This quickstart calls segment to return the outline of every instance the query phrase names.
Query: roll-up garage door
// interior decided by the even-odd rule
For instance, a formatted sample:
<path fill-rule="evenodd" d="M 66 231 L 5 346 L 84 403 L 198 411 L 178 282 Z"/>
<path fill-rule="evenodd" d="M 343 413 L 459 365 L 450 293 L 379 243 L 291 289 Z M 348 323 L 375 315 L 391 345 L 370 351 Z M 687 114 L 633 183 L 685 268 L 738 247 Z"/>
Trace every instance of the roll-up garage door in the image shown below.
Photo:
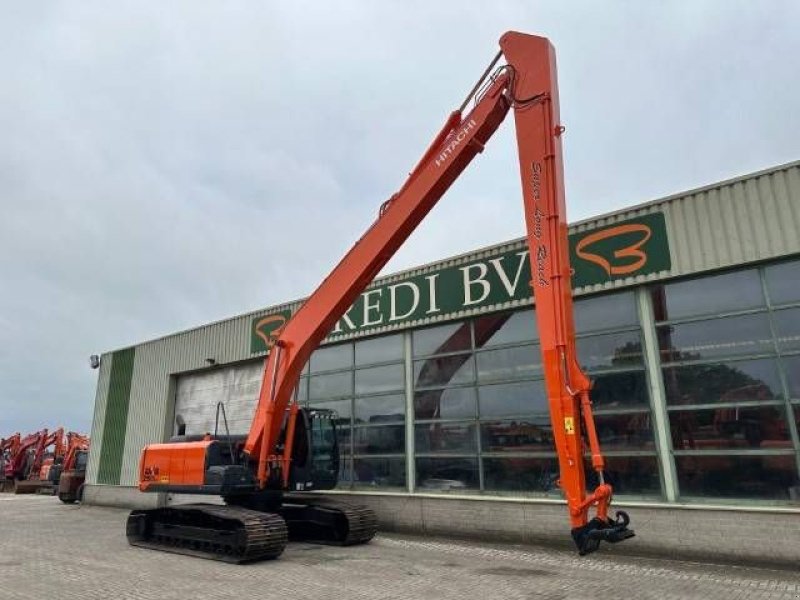
<path fill-rule="evenodd" d="M 247 434 L 252 421 L 263 372 L 263 361 L 259 360 L 234 366 L 214 368 L 206 371 L 179 376 L 177 383 L 173 434 L 179 434 L 181 424 L 185 425 L 185 434 L 190 435 L 214 432 L 217 402 L 223 402 L 230 434 Z M 217 431 L 221 434 L 225 433 L 224 422 L 221 415 Z"/>

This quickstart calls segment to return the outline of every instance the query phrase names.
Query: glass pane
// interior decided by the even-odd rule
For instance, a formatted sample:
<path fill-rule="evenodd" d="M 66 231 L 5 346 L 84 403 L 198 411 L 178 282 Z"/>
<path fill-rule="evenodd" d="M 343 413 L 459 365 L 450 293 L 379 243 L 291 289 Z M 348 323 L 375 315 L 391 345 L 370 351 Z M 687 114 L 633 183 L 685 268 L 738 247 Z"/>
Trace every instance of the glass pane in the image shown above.
<path fill-rule="evenodd" d="M 750 498 L 766 500 L 789 500 L 789 487 L 797 484 L 797 469 L 794 456 L 790 455 L 764 456 L 709 456 L 675 456 L 678 478 L 681 496 L 723 497 L 730 498 Z"/>
<path fill-rule="evenodd" d="M 480 352 L 476 353 L 478 376 L 478 380 L 482 382 L 515 379 L 524 379 L 542 375 L 541 358 L 539 345 L 527 345 Z"/>
<path fill-rule="evenodd" d="M 557 482 L 559 478 L 559 469 L 557 460 L 553 458 L 536 458 L 532 457 L 516 458 L 492 458 L 483 458 L 484 478 L 484 489 L 494 491 L 533 492 L 550 493 L 557 496 L 561 495 Z"/>
<path fill-rule="evenodd" d="M 297 396 L 298 402 L 303 403 L 308 399 L 308 376 L 304 376 L 299 378 L 298 385 Z"/>
<path fill-rule="evenodd" d="M 406 466 L 404 458 L 355 458 L 354 463 L 354 483 L 356 487 L 406 488 Z"/>
<path fill-rule="evenodd" d="M 549 412 L 543 380 L 518 383 L 481 386 L 479 390 L 480 417 L 499 417 Z"/>
<path fill-rule="evenodd" d="M 425 359 L 414 363 L 415 387 L 424 387 L 443 386 L 474 381 L 474 374 L 472 354 L 463 354 L 451 356 Z"/>
<path fill-rule="evenodd" d="M 385 395 L 381 396 L 363 397 L 354 399 L 354 414 L 356 423 L 372 423 L 404 421 L 405 417 L 405 398 L 401 395 Z"/>
<path fill-rule="evenodd" d="M 358 369 L 355 372 L 355 394 L 364 394 L 384 392 L 404 389 L 405 385 L 405 370 L 403 364 L 396 364 L 377 367 Z"/>
<path fill-rule="evenodd" d="M 771 305 L 800 301 L 800 261 L 794 261 L 770 266 L 765 269 L 765 274 Z"/>
<path fill-rule="evenodd" d="M 800 350 L 800 308 L 777 310 L 773 314 L 773 321 L 775 326 L 779 348 L 784 351 Z M 800 287 L 800 281 L 798 281 L 796 286 Z"/>
<path fill-rule="evenodd" d="M 340 466 L 337 487 L 339 489 L 343 489 L 351 487 L 352 481 L 352 458 L 348 457 L 342 457 L 340 460 Z M 341 443 L 340 445 L 340 452 L 341 450 Z"/>
<path fill-rule="evenodd" d="M 662 361 L 667 362 L 683 360 L 692 360 L 749 354 L 774 353 L 774 347 L 766 313 L 757 314 L 672 325 L 658 326 L 657 331 L 658 340 Z"/>
<path fill-rule="evenodd" d="M 488 347 L 507 344 L 538 341 L 538 336 L 534 311 L 531 307 L 525 310 L 513 313 L 501 313 L 478 318 L 474 321 L 475 339 L 475 348 Z"/>
<path fill-rule="evenodd" d="M 763 307 L 765 303 L 759 277 L 756 270 L 748 270 L 655 286 L 651 290 L 656 321 L 671 320 L 686 317 L 735 311 Z"/>
<path fill-rule="evenodd" d="M 607 368 L 617 368 L 629 366 L 637 366 L 643 363 L 640 335 L 638 331 L 630 331 L 581 338 L 577 339 L 577 347 L 579 362 L 585 370 L 591 370 Z"/>
<path fill-rule="evenodd" d="M 323 375 L 312 375 L 310 378 L 310 385 L 309 394 L 312 401 L 319 399 L 340 396 L 348 395 L 352 394 L 352 370 L 343 372 Z"/>
<path fill-rule="evenodd" d="M 669 412 L 673 448 L 677 450 L 732 449 L 762 449 L 785 448 L 792 446 L 783 407 L 767 406 L 769 407 L 733 407 L 711 410 L 673 411 Z"/>
<path fill-rule="evenodd" d="M 629 326 L 638 324 L 638 316 L 633 291 L 577 299 L 574 304 L 575 322 L 576 332 L 583 332 Z"/>
<path fill-rule="evenodd" d="M 313 402 L 313 408 L 334 410 L 338 414 L 337 425 L 342 425 L 349 426 L 352 412 L 351 401 L 350 399 L 343 399 L 343 400 L 320 402 Z"/>
<path fill-rule="evenodd" d="M 607 456 L 606 461 L 606 468 L 604 472 L 606 482 L 612 485 L 615 495 L 636 495 L 661 496 L 661 488 L 659 470 L 656 457 L 640 456 L 631 457 L 619 456 Z M 591 469 L 590 461 L 586 460 L 587 485 L 590 489 L 594 489 L 598 483 L 596 472 Z"/>
<path fill-rule="evenodd" d="M 518 452 L 533 451 L 554 451 L 554 442 L 549 415 L 544 414 L 527 418 L 510 421 L 497 421 L 480 423 L 482 453 Z"/>
<path fill-rule="evenodd" d="M 392 425 L 390 426 L 360 427 L 356 427 L 354 431 L 354 452 L 356 455 L 363 454 L 403 454 L 405 451 L 405 425 Z"/>
<path fill-rule="evenodd" d="M 403 358 L 403 343 L 402 336 L 398 334 L 396 335 L 377 337 L 361 341 L 355 343 L 355 363 L 357 366 L 382 362 L 401 361 Z"/>
<path fill-rule="evenodd" d="M 413 331 L 412 343 L 414 356 L 423 356 L 435 354 L 454 352 L 471 349 L 471 341 L 469 323 L 465 322 Z"/>
<path fill-rule="evenodd" d="M 429 424 L 415 424 L 415 449 L 417 454 L 436 453 L 474 453 L 476 449 L 475 425 L 459 423 L 433 423 Z"/>
<path fill-rule="evenodd" d="M 795 406 L 794 409 L 794 416 L 797 430 L 800 431 L 800 406 Z"/>
<path fill-rule="evenodd" d="M 595 409 L 603 409 L 621 407 L 630 407 L 649 404 L 649 395 L 645 372 L 640 371 L 625 373 L 614 373 L 592 375 L 593 387 L 590 394 Z"/>
<path fill-rule="evenodd" d="M 633 450 L 638 451 L 651 451 L 655 449 L 650 413 L 647 412 L 612 415 L 595 415 L 595 424 L 601 447 L 605 451 Z"/>
<path fill-rule="evenodd" d="M 350 427 L 342 426 L 337 426 L 337 438 L 340 454 L 345 455 L 351 455 L 351 443 L 352 431 Z"/>
<path fill-rule="evenodd" d="M 794 399 L 800 399 L 800 355 L 797 356 L 785 357 L 781 359 L 781 363 L 785 374 L 786 374 L 790 397 Z"/>
<path fill-rule="evenodd" d="M 310 363 L 310 369 L 312 373 L 317 372 L 345 368 L 352 367 L 353 363 L 353 345 L 348 343 L 318 348 L 311 356 Z"/>
<path fill-rule="evenodd" d="M 477 413 L 477 396 L 475 387 L 467 387 L 465 388 L 453 388 L 420 392 L 414 393 L 415 419 L 443 419 L 474 418 Z"/>
<path fill-rule="evenodd" d="M 723 402 L 746 401 L 764 401 L 776 399 L 782 396 L 776 361 L 772 359 L 668 367 L 662 369 L 668 405 L 688 405 Z"/>
<path fill-rule="evenodd" d="M 478 461 L 474 458 L 464 458 L 449 457 L 445 458 L 416 458 L 417 492 L 442 492 L 446 491 L 457 492 L 469 489 L 479 489 Z"/>

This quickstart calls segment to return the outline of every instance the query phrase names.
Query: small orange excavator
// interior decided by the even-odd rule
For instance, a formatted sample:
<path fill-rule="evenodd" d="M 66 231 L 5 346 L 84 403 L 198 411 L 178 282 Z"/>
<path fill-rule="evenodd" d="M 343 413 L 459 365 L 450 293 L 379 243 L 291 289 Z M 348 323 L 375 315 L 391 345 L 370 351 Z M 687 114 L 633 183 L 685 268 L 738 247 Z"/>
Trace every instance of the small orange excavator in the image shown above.
<path fill-rule="evenodd" d="M 62 464 L 58 467 L 59 473 L 54 477 L 51 470 L 51 479 L 57 486 L 57 496 L 63 503 L 70 504 L 81 499 L 82 487 L 84 483 L 90 443 L 89 437 L 75 432 L 69 432 L 67 436 L 66 453 Z"/>
<path fill-rule="evenodd" d="M 255 415 L 248 435 L 243 439 L 228 435 L 184 436 L 144 447 L 140 460 L 139 487 L 142 491 L 222 495 L 226 506 L 199 503 L 131 512 L 126 526 L 130 544 L 236 562 L 278 557 L 290 537 L 339 544 L 366 543 L 376 532 L 376 517 L 370 510 L 295 492 L 330 489 L 336 485 L 339 463 L 334 412 L 298 406 L 295 389 L 302 369 L 311 354 L 475 156 L 479 153 L 510 110 L 514 111 L 534 297 L 553 433 L 560 466 L 560 485 L 567 502 L 573 539 L 581 555 L 597 550 L 601 541 L 618 542 L 633 536 L 626 513 L 608 517 L 613 488 L 604 481 L 604 462 L 595 428 L 589 395 L 591 384 L 576 360 L 561 146 L 564 128 L 560 125 L 554 49 L 546 38 L 509 31 L 500 38 L 500 50 L 460 107 L 452 113 L 400 190 L 382 205 L 377 219 L 294 315 L 276 332 L 266 362 Z M 586 490 L 583 435 L 587 437 L 592 466 L 601 483 L 592 491 Z M 497 66 L 502 56 L 507 63 Z"/>
<path fill-rule="evenodd" d="M 18 475 L 14 492 L 18 494 L 38 493 L 40 492 L 51 493 L 56 490 L 48 476 L 53 465 L 61 461 L 65 452 L 63 428 L 59 428 L 49 434 L 47 429 L 39 431 L 37 443 L 29 450 L 30 457 L 26 462 L 25 470 Z M 54 447 L 52 452 L 48 457 L 47 448 Z"/>
<path fill-rule="evenodd" d="M 21 434 L 18 432 L 7 438 L 0 440 L 0 492 L 10 491 L 13 487 L 13 479 L 6 479 L 6 465 L 10 464 L 14 457 L 18 452 L 21 441 Z"/>

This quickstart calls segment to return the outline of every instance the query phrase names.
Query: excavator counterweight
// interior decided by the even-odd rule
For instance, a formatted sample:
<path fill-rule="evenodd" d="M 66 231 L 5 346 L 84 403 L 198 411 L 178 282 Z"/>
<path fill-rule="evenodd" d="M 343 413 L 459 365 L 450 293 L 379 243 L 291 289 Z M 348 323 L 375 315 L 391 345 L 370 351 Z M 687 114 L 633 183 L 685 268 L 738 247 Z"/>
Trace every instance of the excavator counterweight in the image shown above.
<path fill-rule="evenodd" d="M 238 562 L 276 557 L 282 550 L 286 537 L 349 545 L 368 541 L 376 532 L 376 517 L 369 509 L 320 499 L 309 492 L 334 488 L 338 478 L 339 456 L 334 415 L 329 411 L 299 407 L 294 396 L 301 371 L 311 354 L 458 177 L 481 151 L 510 110 L 514 113 L 532 281 L 552 428 L 560 467 L 559 484 L 567 501 L 572 536 L 581 555 L 596 550 L 601 541 L 618 542 L 634 535 L 623 512 L 614 521 L 607 516 L 613 488 L 604 480 L 604 463 L 592 417 L 589 381 L 576 359 L 561 145 L 564 128 L 560 125 L 554 49 L 546 38 L 509 31 L 500 38 L 500 51 L 458 110 L 451 112 L 445 124 L 399 191 L 382 204 L 376 220 L 291 318 L 275 334 L 265 365 L 255 413 L 248 436 L 214 435 L 179 436 L 167 443 L 151 444 L 142 451 L 138 484 L 142 491 L 221 495 L 228 507 L 197 504 L 130 513 L 127 536 L 132 544 Z M 584 470 L 584 434 L 600 486 L 587 492 Z M 496 68 L 501 56 L 507 63 Z"/>

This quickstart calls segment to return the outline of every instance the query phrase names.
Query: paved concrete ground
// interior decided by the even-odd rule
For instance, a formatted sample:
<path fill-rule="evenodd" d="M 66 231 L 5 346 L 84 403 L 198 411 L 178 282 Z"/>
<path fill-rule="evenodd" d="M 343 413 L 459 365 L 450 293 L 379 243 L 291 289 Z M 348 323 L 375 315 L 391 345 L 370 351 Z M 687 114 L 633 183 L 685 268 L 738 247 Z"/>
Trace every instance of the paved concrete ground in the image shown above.
<path fill-rule="evenodd" d="M 530 547 L 468 543 L 394 535 L 380 535 L 367 546 L 342 548 L 290 543 L 282 558 L 245 567 L 129 547 L 123 534 L 126 511 L 99 507 L 64 506 L 53 497 L 0 495 L 0 600 L 42 598 L 81 599 L 194 600 L 209 598 L 245 600 L 266 598 L 303 599 L 373 600 L 383 598 L 401 599 L 554 600 L 595 598 L 678 599 L 800 599 L 800 572 L 708 565 L 686 562 L 614 557 L 613 548 L 589 558 L 580 558 L 571 553 Z"/>

